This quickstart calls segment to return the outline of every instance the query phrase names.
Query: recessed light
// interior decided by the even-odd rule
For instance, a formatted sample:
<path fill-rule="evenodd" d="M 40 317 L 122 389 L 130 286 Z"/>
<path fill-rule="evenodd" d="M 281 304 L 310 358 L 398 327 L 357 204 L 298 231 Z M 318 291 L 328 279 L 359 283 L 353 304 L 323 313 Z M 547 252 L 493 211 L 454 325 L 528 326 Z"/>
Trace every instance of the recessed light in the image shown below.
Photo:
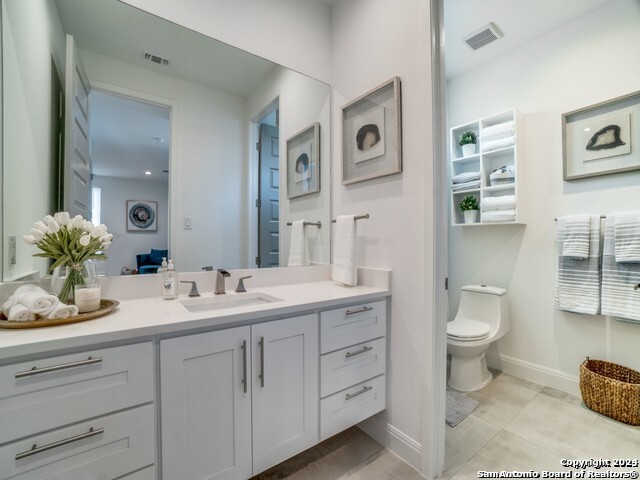
<path fill-rule="evenodd" d="M 153 173 L 150 171 L 145 171 L 144 174 L 146 175 L 150 175 Z"/>

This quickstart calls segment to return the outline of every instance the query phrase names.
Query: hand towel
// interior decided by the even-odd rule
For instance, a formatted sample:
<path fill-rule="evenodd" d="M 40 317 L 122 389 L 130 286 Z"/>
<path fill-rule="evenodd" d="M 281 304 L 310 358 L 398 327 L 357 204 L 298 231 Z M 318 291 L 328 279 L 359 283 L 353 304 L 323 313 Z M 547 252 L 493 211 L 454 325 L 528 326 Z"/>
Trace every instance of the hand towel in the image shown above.
<path fill-rule="evenodd" d="M 640 322 L 640 289 L 634 289 L 640 282 L 640 263 L 622 263 L 616 262 L 615 245 L 617 214 L 612 214 L 606 216 L 602 272 L 602 314 L 629 320 Z"/>
<path fill-rule="evenodd" d="M 53 305 L 48 312 L 45 312 L 44 316 L 49 319 L 67 318 L 78 314 L 78 307 L 75 305 L 67 305 L 59 301 L 58 300 L 57 304 Z"/>
<path fill-rule="evenodd" d="M 640 211 L 632 211 L 630 212 L 621 212 L 615 214 L 615 258 L 616 262 L 631 262 L 636 263 L 640 262 Z"/>
<path fill-rule="evenodd" d="M 485 223 L 494 223 L 511 222 L 515 221 L 515 209 L 507 209 L 503 210 L 494 210 L 481 213 L 481 221 Z"/>
<path fill-rule="evenodd" d="M 482 199 L 481 204 L 481 210 L 484 212 L 498 210 L 513 210 L 515 207 L 515 195 L 502 195 L 504 196 L 490 197 L 486 197 Z"/>
<path fill-rule="evenodd" d="M 27 307 L 32 312 L 36 314 L 44 314 L 54 306 L 59 303 L 59 299 L 54 295 L 49 294 L 38 287 L 38 290 L 33 290 L 26 293 L 17 299 L 19 303 Z"/>
<path fill-rule="evenodd" d="M 467 190 L 472 189 L 479 189 L 480 187 L 480 180 L 473 180 L 475 181 L 470 181 L 462 183 L 453 184 L 452 186 L 452 190 L 455 191 Z"/>
<path fill-rule="evenodd" d="M 589 258 L 590 225 L 591 221 L 591 216 L 587 214 L 584 215 L 575 215 L 563 216 L 558 218 L 558 234 L 563 236 L 562 244 L 563 248 L 561 255 L 572 258 L 581 259 Z"/>
<path fill-rule="evenodd" d="M 480 142 L 481 150 L 483 152 L 488 152 L 499 149 L 508 147 L 514 145 L 515 141 L 515 136 L 510 136 L 503 138 L 482 142 Z"/>
<path fill-rule="evenodd" d="M 332 280 L 341 282 L 346 285 L 351 286 L 357 285 L 357 275 L 355 242 L 356 240 L 356 223 L 354 215 L 339 215 L 336 220 L 335 237 L 333 259 L 333 265 Z"/>
<path fill-rule="evenodd" d="M 555 309 L 578 313 L 597 315 L 600 310 L 600 215 L 590 215 L 589 255 L 587 259 L 576 259 L 562 255 L 563 249 L 564 235 L 558 231 L 558 268 L 555 295 Z"/>
<path fill-rule="evenodd" d="M 479 180 L 481 176 L 480 172 L 464 172 L 454 176 L 452 179 L 452 183 L 455 184 L 463 183 L 475 180 Z"/>
<path fill-rule="evenodd" d="M 34 313 L 29 310 L 29 308 L 19 303 L 16 303 L 10 308 L 8 313 L 6 316 L 9 321 L 19 321 L 17 322 L 26 321 L 30 321 L 35 320 L 36 316 Z"/>
<path fill-rule="evenodd" d="M 479 133 L 481 141 L 486 141 L 493 140 L 506 137 L 513 136 L 515 132 L 514 123 L 513 121 L 498 124 L 487 127 L 481 129 Z"/>
<path fill-rule="evenodd" d="M 310 261 L 306 237 L 305 235 L 304 220 L 293 221 L 291 227 L 290 248 L 289 253 L 288 266 L 301 266 L 310 265 Z"/>

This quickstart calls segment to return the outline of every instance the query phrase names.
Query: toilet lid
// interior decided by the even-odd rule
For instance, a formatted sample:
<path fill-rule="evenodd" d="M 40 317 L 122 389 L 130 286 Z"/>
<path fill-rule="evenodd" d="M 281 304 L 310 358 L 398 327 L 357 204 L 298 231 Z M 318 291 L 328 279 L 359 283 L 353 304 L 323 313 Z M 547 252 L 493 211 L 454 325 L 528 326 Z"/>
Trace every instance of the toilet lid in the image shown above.
<path fill-rule="evenodd" d="M 453 338 L 461 340 L 476 340 L 488 337 L 490 332 L 490 328 L 488 324 L 468 319 L 457 319 L 447 324 L 447 336 Z"/>

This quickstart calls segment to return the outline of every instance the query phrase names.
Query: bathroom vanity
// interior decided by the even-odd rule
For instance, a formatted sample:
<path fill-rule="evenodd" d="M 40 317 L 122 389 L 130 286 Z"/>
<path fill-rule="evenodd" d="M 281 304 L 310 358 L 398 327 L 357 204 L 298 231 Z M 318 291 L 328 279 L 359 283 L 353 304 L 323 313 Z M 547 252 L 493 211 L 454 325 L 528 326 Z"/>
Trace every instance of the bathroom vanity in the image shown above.
<path fill-rule="evenodd" d="M 122 300 L 118 311 L 95 320 L 48 329 L 0 330 L 0 478 L 38 479 L 43 477 L 69 480 L 90 478 L 147 479 L 246 479 L 385 409 L 388 286 L 342 287 L 328 280 L 303 283 L 248 287 L 248 294 L 229 293 L 220 297 L 208 292 L 195 301 L 183 296 L 172 302 L 153 297 Z M 264 301 L 250 302 L 261 296 Z"/>

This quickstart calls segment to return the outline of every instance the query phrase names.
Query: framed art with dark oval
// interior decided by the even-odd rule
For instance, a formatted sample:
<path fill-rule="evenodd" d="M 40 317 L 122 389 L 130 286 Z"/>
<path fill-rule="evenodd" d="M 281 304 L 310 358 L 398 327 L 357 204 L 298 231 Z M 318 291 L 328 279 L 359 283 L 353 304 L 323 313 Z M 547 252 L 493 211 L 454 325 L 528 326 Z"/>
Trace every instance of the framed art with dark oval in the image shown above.
<path fill-rule="evenodd" d="M 401 139 L 401 102 L 400 81 L 399 77 L 395 77 L 390 80 L 359 97 L 342 107 L 342 184 L 349 184 L 401 172 L 402 168 Z"/>
<path fill-rule="evenodd" d="M 157 201 L 135 200 L 127 200 L 126 204 L 127 220 L 127 232 L 157 232 L 158 228 L 157 223 Z"/>
<path fill-rule="evenodd" d="M 318 192 L 320 191 L 320 124 L 316 122 L 287 139 L 287 198 L 289 199 Z"/>
<path fill-rule="evenodd" d="M 640 155 L 638 149 L 640 142 L 640 91 L 567 113 L 562 115 L 563 131 L 563 178 L 567 181 L 640 169 Z"/>

